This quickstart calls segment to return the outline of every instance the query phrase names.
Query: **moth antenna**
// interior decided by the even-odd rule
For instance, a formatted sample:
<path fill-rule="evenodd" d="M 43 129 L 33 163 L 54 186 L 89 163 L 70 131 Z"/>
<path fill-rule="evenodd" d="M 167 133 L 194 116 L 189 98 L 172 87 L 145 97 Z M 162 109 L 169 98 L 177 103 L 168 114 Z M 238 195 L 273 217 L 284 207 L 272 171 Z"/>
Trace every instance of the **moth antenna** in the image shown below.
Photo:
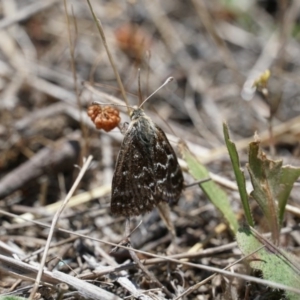
<path fill-rule="evenodd" d="M 151 52 L 149 49 L 146 53 L 147 61 L 147 70 L 146 75 L 147 73 L 146 78 L 146 95 L 150 94 L 149 93 L 149 82 L 150 70 L 150 66 Z"/>
<path fill-rule="evenodd" d="M 138 68 L 138 91 L 139 103 L 142 103 L 142 99 L 141 84 L 141 70 L 142 69 Z"/>
<path fill-rule="evenodd" d="M 97 105 L 101 106 L 102 105 L 117 106 L 124 107 L 128 107 L 132 109 L 134 108 L 131 106 L 124 105 L 120 104 L 108 103 L 102 103 L 97 101 L 93 101 L 91 105 Z"/>
<path fill-rule="evenodd" d="M 139 105 L 139 108 L 141 108 L 145 103 L 147 101 L 155 94 L 166 85 L 174 79 L 173 77 L 169 77 L 165 82 L 150 95 Z"/>

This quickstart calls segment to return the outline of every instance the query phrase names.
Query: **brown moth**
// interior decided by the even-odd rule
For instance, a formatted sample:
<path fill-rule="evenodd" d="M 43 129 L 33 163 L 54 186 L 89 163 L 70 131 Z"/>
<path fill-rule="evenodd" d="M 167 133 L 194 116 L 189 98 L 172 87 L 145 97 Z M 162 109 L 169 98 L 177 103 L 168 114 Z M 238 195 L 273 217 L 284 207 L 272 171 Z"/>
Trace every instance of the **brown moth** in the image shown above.
<path fill-rule="evenodd" d="M 134 106 L 130 114 L 131 121 L 126 131 L 118 156 L 112 183 L 111 208 L 112 213 L 116 215 L 122 215 L 127 217 L 142 214 L 150 211 L 158 204 L 162 201 L 174 203 L 178 201 L 182 191 L 184 181 L 182 171 L 178 163 L 176 155 L 165 134 L 160 127 L 155 124 L 145 113 L 141 107 L 149 97 L 138 107 Z"/>

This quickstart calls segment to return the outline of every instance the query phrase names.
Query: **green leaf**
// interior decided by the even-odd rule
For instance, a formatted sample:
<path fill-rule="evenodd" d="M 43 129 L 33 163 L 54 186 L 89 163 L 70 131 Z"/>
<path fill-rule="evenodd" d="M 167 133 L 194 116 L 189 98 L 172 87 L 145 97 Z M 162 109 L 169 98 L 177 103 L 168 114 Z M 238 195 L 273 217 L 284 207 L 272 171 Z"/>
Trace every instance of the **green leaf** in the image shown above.
<path fill-rule="evenodd" d="M 280 190 L 277 198 L 278 198 L 279 219 L 279 224 L 282 225 L 285 209 L 287 202 L 289 196 L 292 189 L 293 185 L 300 175 L 300 168 L 296 168 L 291 166 L 283 166 L 282 169 L 280 180 Z"/>
<path fill-rule="evenodd" d="M 225 141 L 229 154 L 232 164 L 240 195 L 245 215 L 246 218 L 249 226 L 254 226 L 254 222 L 252 216 L 249 204 L 248 196 L 246 188 L 244 173 L 241 169 L 240 167 L 240 163 L 238 153 L 235 144 L 230 140 L 228 128 L 227 124 L 223 123 L 223 129 Z"/>
<path fill-rule="evenodd" d="M 281 249 L 280 249 L 273 245 L 267 240 L 261 236 L 257 235 L 254 235 L 250 228 L 244 228 L 238 230 L 236 237 L 238 245 L 244 255 L 249 256 L 247 260 L 252 268 L 257 269 L 262 271 L 264 279 L 268 280 L 298 289 L 299 289 L 300 285 L 299 267 L 295 258 L 290 254 Z M 286 295 L 288 299 L 293 300 L 299 299 L 299 295 L 289 291 L 285 291 Z"/>
<path fill-rule="evenodd" d="M 226 193 L 215 183 L 212 181 L 208 181 L 199 185 L 203 191 L 209 199 L 219 210 L 221 212 L 228 223 L 231 230 L 236 234 L 238 227 L 238 222 L 236 216 L 232 210 L 230 204 L 229 200 Z M 187 163 L 189 170 L 190 174 L 197 180 L 205 179 L 209 177 L 209 173 L 207 169 L 192 155 L 185 145 L 181 145 L 181 150 L 183 157 Z"/>

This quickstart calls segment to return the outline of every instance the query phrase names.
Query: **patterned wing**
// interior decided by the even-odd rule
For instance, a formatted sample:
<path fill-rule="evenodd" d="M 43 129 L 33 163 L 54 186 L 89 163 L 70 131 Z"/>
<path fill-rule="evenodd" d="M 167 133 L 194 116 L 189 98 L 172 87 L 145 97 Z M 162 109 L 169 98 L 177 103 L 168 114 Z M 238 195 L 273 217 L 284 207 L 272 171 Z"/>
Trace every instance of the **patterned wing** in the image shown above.
<path fill-rule="evenodd" d="M 111 210 L 113 214 L 126 216 L 139 215 L 152 210 L 160 201 L 177 202 L 180 196 L 183 186 L 183 176 L 174 151 L 164 133 L 159 127 L 152 123 L 151 124 L 145 119 L 141 119 L 132 125 L 125 135 L 118 157 L 112 185 Z"/>
<path fill-rule="evenodd" d="M 157 137 L 157 142 L 155 146 L 153 154 L 154 168 L 157 190 L 157 197 L 160 197 L 162 200 L 173 203 L 177 203 L 181 194 L 183 187 L 183 183 L 184 181 L 182 171 L 180 167 L 178 162 L 177 157 L 164 132 L 156 125 Z"/>
<path fill-rule="evenodd" d="M 149 147 L 145 147 L 145 142 L 137 125 L 134 125 L 125 135 L 118 157 L 112 183 L 111 210 L 113 214 L 127 216 L 139 215 L 152 210 L 160 200 L 155 197 L 155 179 L 153 171 L 153 163 L 149 151 Z"/>

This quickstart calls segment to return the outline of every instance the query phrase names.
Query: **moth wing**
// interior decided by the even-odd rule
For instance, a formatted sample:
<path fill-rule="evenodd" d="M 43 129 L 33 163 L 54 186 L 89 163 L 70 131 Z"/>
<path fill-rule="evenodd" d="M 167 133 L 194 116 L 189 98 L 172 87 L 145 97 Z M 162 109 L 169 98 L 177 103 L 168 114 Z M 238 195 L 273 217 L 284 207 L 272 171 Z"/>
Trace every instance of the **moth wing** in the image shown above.
<path fill-rule="evenodd" d="M 150 145 L 146 147 L 141 137 L 141 133 L 135 125 L 125 134 L 118 156 L 112 183 L 111 210 L 113 214 L 127 216 L 138 215 L 152 210 L 152 209 L 162 200 L 156 197 L 156 181 L 153 166 L 153 156 L 150 149 L 154 146 Z"/>
<path fill-rule="evenodd" d="M 174 203 L 178 202 L 180 196 L 183 188 L 183 184 L 184 180 L 182 172 L 178 162 L 177 157 L 164 132 L 156 124 L 157 137 L 157 141 L 154 147 L 153 155 L 154 167 L 155 179 L 157 187 L 157 194 L 161 199 L 170 203 Z"/>

